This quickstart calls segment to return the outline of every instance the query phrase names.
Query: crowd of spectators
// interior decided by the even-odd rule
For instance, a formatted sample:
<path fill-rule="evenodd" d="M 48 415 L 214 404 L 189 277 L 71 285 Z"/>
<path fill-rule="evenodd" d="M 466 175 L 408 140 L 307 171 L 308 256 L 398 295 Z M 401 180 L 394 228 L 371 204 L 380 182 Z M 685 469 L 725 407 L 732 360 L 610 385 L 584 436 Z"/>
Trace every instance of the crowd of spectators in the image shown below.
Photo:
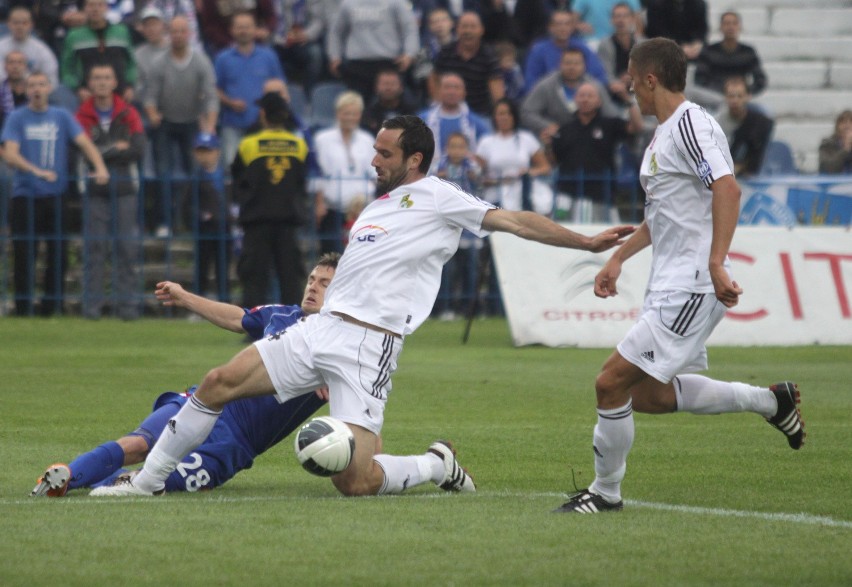
<path fill-rule="evenodd" d="M 436 151 L 433 170 L 504 206 L 553 213 L 560 207 L 577 221 L 613 220 L 619 186 L 614 181 L 623 156 L 640 153 L 654 121 L 643 121 L 632 103 L 626 71 L 630 48 L 647 36 L 668 36 L 682 45 L 696 72 L 686 94 L 720 116 L 741 174 L 757 174 L 772 131 L 772 119 L 748 102 L 769 83 L 754 49 L 740 42 L 741 21 L 737 12 L 724 12 L 719 23 L 722 41 L 710 44 L 705 0 L 366 0 L 98 0 L 36 2 L 0 1 L 6 28 L 0 39 L 0 124 L 29 100 L 27 74 L 42 73 L 52 89 L 50 104 L 80 117 L 84 114 L 99 122 L 92 129 L 111 137 L 114 113 L 124 108 L 140 118 L 146 145 L 135 144 L 118 167 L 108 160 L 113 195 L 142 183 L 143 230 L 163 238 L 188 228 L 209 235 L 197 243 L 206 270 L 196 273 L 197 288 L 205 288 L 207 267 L 216 267 L 220 298 L 227 290 L 221 266 L 236 252 L 241 274 L 262 275 L 251 287 L 250 303 L 268 301 L 266 275 L 278 273 L 278 292 L 300 291 L 286 280 L 282 266 L 294 267 L 292 242 L 282 243 L 280 250 L 258 254 L 257 208 L 252 215 L 228 202 L 245 204 L 247 187 L 258 175 L 245 176 L 258 157 L 283 178 L 291 167 L 302 170 L 265 187 L 272 193 L 302 176 L 306 213 L 288 216 L 287 223 L 314 223 L 320 251 L 338 250 L 345 244 L 345 226 L 374 195 L 371 140 L 384 119 L 399 114 L 418 113 L 436 133 Z M 290 91 L 308 97 L 324 82 L 339 82 L 349 90 L 335 102 L 335 123 L 328 129 L 313 126 Z M 819 150 L 826 169 L 849 170 L 849 116 Z M 115 105 L 93 99 L 91 71 L 106 64 L 115 76 Z M 240 241 L 255 254 L 250 264 L 245 250 L 223 252 L 205 245 L 217 231 L 233 236 L 232 224 L 247 232 Z M 249 158 L 244 142 L 257 131 L 303 143 L 305 150 L 257 141 Z M 263 102 L 275 110 L 273 127 L 261 115 Z M 99 316 L 102 300 L 96 295 L 91 317 Z M 101 276 L 94 275 L 91 289 L 103 289 Z M 115 145 L 100 145 L 103 159 Z M 120 176 L 133 176 L 135 183 L 119 183 Z M 272 93 L 288 106 L 283 114 Z M 554 188 L 542 191 L 540 179 Z"/>

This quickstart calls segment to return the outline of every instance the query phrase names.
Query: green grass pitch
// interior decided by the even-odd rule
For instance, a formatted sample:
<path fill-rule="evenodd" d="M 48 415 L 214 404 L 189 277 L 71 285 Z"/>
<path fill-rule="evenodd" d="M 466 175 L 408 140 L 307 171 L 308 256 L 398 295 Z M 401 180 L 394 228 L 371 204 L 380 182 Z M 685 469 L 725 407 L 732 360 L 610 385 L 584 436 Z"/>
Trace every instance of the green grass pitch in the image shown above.
<path fill-rule="evenodd" d="M 480 488 L 476 495 L 447 495 L 430 484 L 395 497 L 341 499 L 328 480 L 310 476 L 299 467 L 289 439 L 257 460 L 254 467 L 213 492 L 126 501 L 91 499 L 81 490 L 57 501 L 27 496 L 45 465 L 64 460 L 135 428 L 160 392 L 197 383 L 208 369 L 227 360 L 240 349 L 239 337 L 205 324 L 161 320 L 88 322 L 70 318 L 45 320 L 0 319 L 0 586 L 42 585 L 497 585 L 716 586 L 852 586 L 852 347 L 710 348 L 710 376 L 765 385 L 792 378 L 801 385 L 808 440 L 802 451 L 791 451 L 782 435 L 753 414 L 702 417 L 690 415 L 636 416 L 636 437 L 623 490 L 627 504 L 623 513 L 597 516 L 551 515 L 572 487 L 572 469 L 581 488 L 593 479 L 591 437 L 595 420 L 593 381 L 609 350 L 512 348 L 504 320 L 476 321 L 469 344 L 461 346 L 462 322 L 428 323 L 405 343 L 385 419 L 385 451 L 398 454 L 422 453 L 435 438 L 451 438 Z"/>

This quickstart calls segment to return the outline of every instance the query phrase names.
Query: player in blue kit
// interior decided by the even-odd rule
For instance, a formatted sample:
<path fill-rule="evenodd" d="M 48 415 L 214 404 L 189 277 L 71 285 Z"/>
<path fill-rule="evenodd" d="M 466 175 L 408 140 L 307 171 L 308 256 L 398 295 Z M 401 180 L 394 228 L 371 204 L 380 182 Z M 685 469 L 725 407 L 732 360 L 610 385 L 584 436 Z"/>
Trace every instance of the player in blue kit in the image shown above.
<path fill-rule="evenodd" d="M 251 467 L 254 459 L 286 437 L 327 402 L 327 391 L 322 389 L 314 394 L 309 394 L 281 403 L 273 396 L 253 398 L 230 403 L 206 440 L 182 461 L 166 482 L 166 492 L 207 490 L 223 484 L 238 472 Z M 143 462 L 154 442 L 194 391 L 194 386 L 185 393 L 165 392 L 155 400 L 152 412 L 135 431 L 115 441 L 107 442 L 65 464 L 56 464 L 49 466 L 30 495 L 36 496 L 61 497 L 69 490 L 111 484 L 120 475 L 128 473 L 123 467 Z M 186 291 L 178 284 L 166 281 L 158 284 L 155 294 L 165 305 L 186 308 L 225 329 L 246 334 L 256 341 L 266 336 L 275 337 L 305 316 L 319 312 L 324 302 L 325 292 L 336 270 L 339 254 L 331 253 L 322 256 L 309 276 L 301 306 L 269 305 L 248 309 L 209 300 Z"/>

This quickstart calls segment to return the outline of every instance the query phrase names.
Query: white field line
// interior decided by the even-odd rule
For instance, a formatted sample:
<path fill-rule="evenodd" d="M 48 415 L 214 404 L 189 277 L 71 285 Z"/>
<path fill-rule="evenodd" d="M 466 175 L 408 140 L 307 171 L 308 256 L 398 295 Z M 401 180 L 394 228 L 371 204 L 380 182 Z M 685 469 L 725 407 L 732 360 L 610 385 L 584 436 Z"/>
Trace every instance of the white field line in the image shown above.
<path fill-rule="evenodd" d="M 626 506 L 695 515 L 755 519 L 767 521 L 852 529 L 852 521 L 840 520 L 825 516 L 819 516 L 803 513 L 764 512 L 746 510 L 738 510 L 660 503 L 635 500 L 625 500 Z M 296 502 L 319 499 L 342 500 L 348 499 L 338 496 L 323 497 L 270 495 L 266 496 L 229 496 L 206 493 L 198 496 L 198 500 L 207 503 Z M 160 502 L 175 504 L 173 500 L 153 497 L 149 498 L 114 498 L 84 499 L 74 498 L 48 501 L 53 503 L 60 501 L 67 506 L 90 506 L 119 505 L 126 507 L 136 504 L 148 504 Z M 477 498 L 552 499 L 564 499 L 566 495 L 560 492 L 540 492 L 530 493 L 508 492 L 479 492 L 474 496 L 458 496 L 464 499 Z M 0 499 L 0 506 L 34 506 L 47 501 L 42 498 L 17 498 L 13 499 Z M 451 499 L 455 496 L 445 493 L 425 493 L 404 496 L 404 499 L 440 498 Z M 359 498 L 360 499 L 386 499 L 385 497 Z"/>

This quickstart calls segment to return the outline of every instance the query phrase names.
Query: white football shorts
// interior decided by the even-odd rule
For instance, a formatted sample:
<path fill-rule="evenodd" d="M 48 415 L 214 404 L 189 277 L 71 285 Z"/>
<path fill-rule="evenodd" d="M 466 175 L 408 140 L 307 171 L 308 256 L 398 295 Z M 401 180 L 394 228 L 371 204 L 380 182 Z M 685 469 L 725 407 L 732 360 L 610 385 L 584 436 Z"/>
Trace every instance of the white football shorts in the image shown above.
<path fill-rule="evenodd" d="M 345 422 L 363 427 L 378 435 L 382 427 L 385 404 L 392 387 L 391 376 L 397 367 L 397 360 L 402 348 L 402 339 L 345 322 L 335 315 L 317 315 L 310 316 L 279 334 L 269 336 L 254 343 L 259 352 L 279 398 L 285 401 L 327 385 L 329 389 L 330 415 Z"/>
<path fill-rule="evenodd" d="M 641 317 L 617 346 L 618 353 L 628 361 L 642 369 L 647 374 L 664 383 L 668 383 L 675 375 L 706 370 L 708 366 L 705 342 L 726 312 L 726 307 L 716 299 L 714 293 L 695 293 L 680 291 L 647 293 Z"/>

